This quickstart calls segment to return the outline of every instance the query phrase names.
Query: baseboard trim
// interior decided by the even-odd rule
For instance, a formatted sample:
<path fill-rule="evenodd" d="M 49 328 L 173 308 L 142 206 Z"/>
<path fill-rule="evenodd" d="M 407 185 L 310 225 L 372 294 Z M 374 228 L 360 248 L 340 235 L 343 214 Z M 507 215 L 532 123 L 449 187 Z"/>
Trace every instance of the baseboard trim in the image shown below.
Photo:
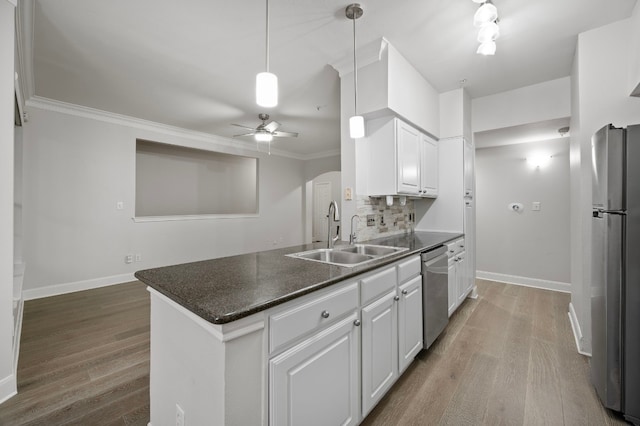
<path fill-rule="evenodd" d="M 0 380 L 0 404 L 1 404 L 17 394 L 17 382 L 15 374 L 12 374 Z"/>
<path fill-rule="evenodd" d="M 583 355 L 591 357 L 592 355 L 591 353 L 583 351 L 581 348 L 580 343 L 583 337 L 580 325 L 573 305 L 570 301 L 568 314 L 574 337 L 576 346 L 577 352 Z"/>
<path fill-rule="evenodd" d="M 123 274 L 93 279 L 53 285 L 32 289 L 23 290 L 23 300 L 31 300 L 74 292 L 98 288 L 116 284 L 124 283 L 136 280 L 133 273 Z"/>
<path fill-rule="evenodd" d="M 476 278 L 523 286 L 549 290 L 567 293 L 571 293 L 571 284 L 567 283 L 526 277 L 503 274 L 483 271 L 476 271 Z"/>

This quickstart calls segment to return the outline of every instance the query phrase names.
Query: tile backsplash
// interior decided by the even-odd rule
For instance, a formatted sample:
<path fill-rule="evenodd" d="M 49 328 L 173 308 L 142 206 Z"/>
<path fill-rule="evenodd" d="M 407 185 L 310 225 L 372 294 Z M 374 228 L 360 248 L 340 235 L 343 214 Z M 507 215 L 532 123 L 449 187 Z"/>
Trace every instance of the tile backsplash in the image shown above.
<path fill-rule="evenodd" d="M 399 197 L 394 197 L 394 201 L 392 206 L 387 206 L 385 197 L 379 197 L 357 196 L 356 201 L 356 213 L 359 218 L 357 228 L 357 240 L 361 242 L 377 238 L 389 236 L 397 234 L 412 232 L 414 225 L 415 217 L 414 201 L 408 198 L 404 206 L 400 205 Z M 376 218 L 374 226 L 367 226 L 367 216 L 372 215 Z M 412 217 L 414 221 L 410 221 Z"/>

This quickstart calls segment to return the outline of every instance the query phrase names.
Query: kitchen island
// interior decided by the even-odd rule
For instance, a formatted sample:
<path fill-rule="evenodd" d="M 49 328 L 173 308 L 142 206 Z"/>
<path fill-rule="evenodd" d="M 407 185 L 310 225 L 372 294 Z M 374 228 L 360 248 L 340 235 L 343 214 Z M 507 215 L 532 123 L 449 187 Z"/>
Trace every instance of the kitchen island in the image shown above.
<path fill-rule="evenodd" d="M 135 276 L 148 285 L 151 296 L 151 425 L 176 424 L 176 416 L 184 418 L 185 424 L 268 424 L 271 414 L 269 394 L 277 391 L 269 378 L 270 360 L 279 357 L 294 343 L 311 333 L 324 330 L 315 326 L 305 330 L 306 317 L 289 314 L 301 312 L 321 300 L 334 308 L 326 322 L 332 329 L 344 324 L 359 323 L 360 292 L 356 284 L 361 277 L 375 276 L 377 271 L 393 267 L 408 258 L 419 258 L 418 254 L 461 236 L 457 233 L 416 232 L 373 240 L 366 243 L 407 248 L 403 252 L 354 267 L 345 267 L 292 258 L 285 255 L 321 247 L 321 244 L 309 244 L 261 252 L 138 271 Z M 351 363 L 348 378 L 351 387 L 360 376 L 355 364 Z M 348 339 L 349 353 L 359 350 L 359 334 Z M 349 412 L 359 405 L 358 398 L 351 398 Z M 351 423 L 356 424 L 362 415 L 358 407 Z M 284 338 L 273 337 L 277 330 Z"/>

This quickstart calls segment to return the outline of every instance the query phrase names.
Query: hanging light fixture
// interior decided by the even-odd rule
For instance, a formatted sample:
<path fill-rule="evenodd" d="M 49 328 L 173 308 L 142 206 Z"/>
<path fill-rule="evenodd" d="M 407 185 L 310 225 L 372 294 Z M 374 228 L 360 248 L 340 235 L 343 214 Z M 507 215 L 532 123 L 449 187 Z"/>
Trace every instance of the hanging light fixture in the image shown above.
<path fill-rule="evenodd" d="M 278 83 L 277 76 L 274 74 L 269 72 L 269 0 L 266 0 L 266 47 L 265 72 L 258 73 L 256 77 L 256 101 L 259 106 L 264 107 L 275 107 L 278 103 Z"/>
<path fill-rule="evenodd" d="M 474 26 L 480 28 L 479 30 L 477 39 L 480 44 L 476 53 L 483 55 L 494 55 L 496 51 L 496 45 L 495 40 L 499 37 L 500 33 L 498 23 L 498 15 L 497 8 L 492 4 L 491 0 L 471 0 L 477 3 L 482 3 L 474 15 Z"/>
<path fill-rule="evenodd" d="M 353 75 L 354 73 L 354 115 L 349 120 L 350 137 L 355 139 L 364 137 L 365 132 L 364 125 L 364 117 L 357 115 L 357 66 L 356 43 L 356 26 L 355 21 L 363 15 L 363 10 L 359 3 L 355 3 L 347 6 L 345 12 L 347 18 L 353 20 L 353 46 L 354 68 Z"/>
<path fill-rule="evenodd" d="M 491 0 L 488 0 L 479 7 L 474 16 L 474 27 L 481 27 L 486 24 L 493 22 L 498 18 L 497 8 L 491 3 Z"/>

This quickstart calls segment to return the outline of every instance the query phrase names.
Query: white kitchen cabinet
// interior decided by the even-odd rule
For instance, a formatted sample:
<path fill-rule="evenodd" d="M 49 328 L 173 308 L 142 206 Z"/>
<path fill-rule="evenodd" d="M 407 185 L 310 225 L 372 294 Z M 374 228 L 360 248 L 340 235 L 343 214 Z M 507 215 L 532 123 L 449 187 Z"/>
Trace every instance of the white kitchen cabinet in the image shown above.
<path fill-rule="evenodd" d="M 422 276 L 419 275 L 399 286 L 400 297 L 398 311 L 398 321 L 399 373 L 401 374 L 411 363 L 423 347 L 423 317 Z"/>
<path fill-rule="evenodd" d="M 421 142 L 420 185 L 420 195 L 424 197 L 435 198 L 438 194 L 438 142 L 429 136 L 422 134 L 421 137 Z"/>
<path fill-rule="evenodd" d="M 396 288 L 362 309 L 362 412 L 364 417 L 390 388 L 398 377 L 398 337 Z"/>
<path fill-rule="evenodd" d="M 448 264 L 448 313 L 450 317 L 473 289 L 473 281 L 469 279 L 469 272 L 466 260 L 466 254 L 465 239 L 459 239 L 446 245 L 449 257 Z"/>
<path fill-rule="evenodd" d="M 328 328 L 317 333 L 274 358 L 269 362 L 270 384 L 270 425 L 351 425 L 359 423 L 358 346 L 357 312 L 352 314 Z"/>
<path fill-rule="evenodd" d="M 437 142 L 409 124 L 395 117 L 383 117 L 367 121 L 367 136 L 360 143 L 362 156 L 359 160 L 359 173 L 364 173 L 367 184 L 365 195 L 374 196 L 399 195 L 436 197 L 437 193 L 438 171 Z"/>

